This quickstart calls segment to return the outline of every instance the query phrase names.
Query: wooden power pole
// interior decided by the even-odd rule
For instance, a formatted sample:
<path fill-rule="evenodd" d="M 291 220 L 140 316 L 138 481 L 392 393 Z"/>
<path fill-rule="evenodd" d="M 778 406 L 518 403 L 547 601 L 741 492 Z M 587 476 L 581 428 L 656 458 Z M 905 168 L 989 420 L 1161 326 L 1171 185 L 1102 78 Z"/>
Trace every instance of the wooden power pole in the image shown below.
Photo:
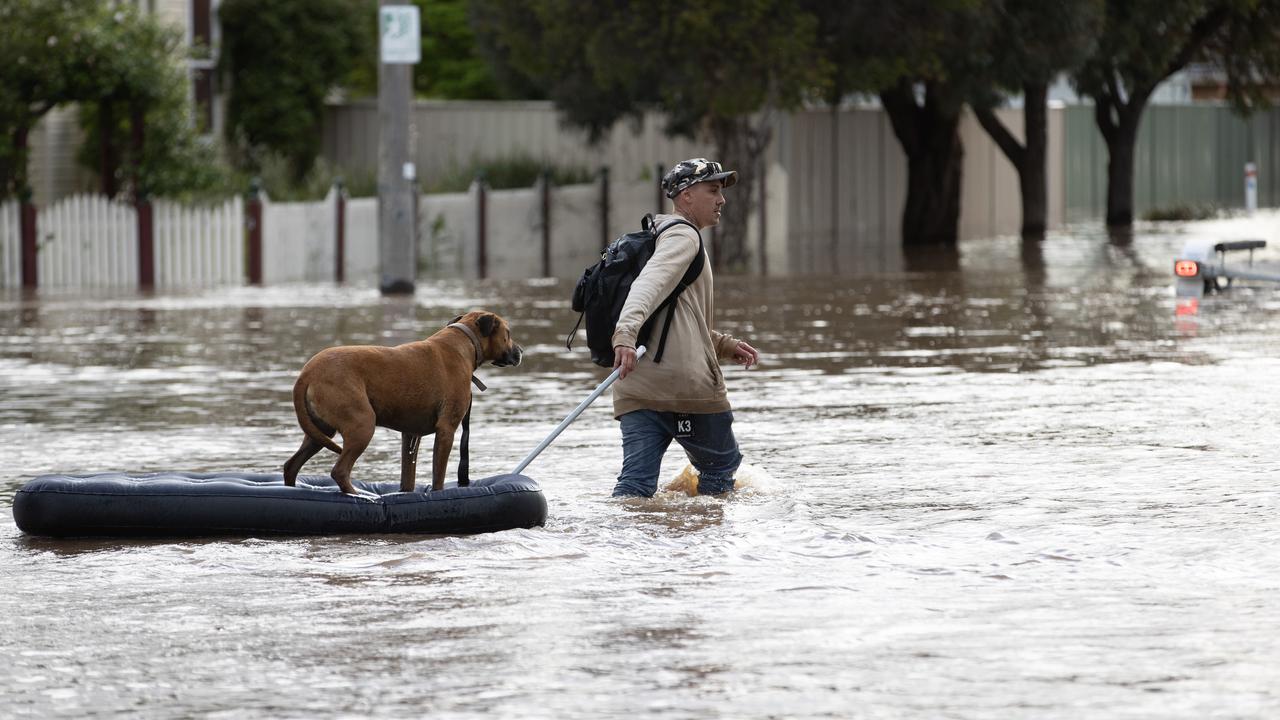
<path fill-rule="evenodd" d="M 416 251 L 415 185 L 416 169 L 410 154 L 410 123 L 413 65 L 420 61 L 421 41 L 418 7 L 399 0 L 380 0 L 379 17 L 380 55 L 378 78 L 379 153 L 378 158 L 378 221 L 380 268 L 380 290 L 385 295 L 414 293 L 417 266 Z"/>

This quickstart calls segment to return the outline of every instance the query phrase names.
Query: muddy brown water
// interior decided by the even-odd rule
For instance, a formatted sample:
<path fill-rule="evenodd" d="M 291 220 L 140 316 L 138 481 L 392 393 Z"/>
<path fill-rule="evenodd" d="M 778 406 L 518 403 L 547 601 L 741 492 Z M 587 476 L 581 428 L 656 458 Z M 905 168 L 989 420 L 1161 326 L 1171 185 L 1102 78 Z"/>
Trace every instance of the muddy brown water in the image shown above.
<path fill-rule="evenodd" d="M 367 289 L 315 286 L 211 291 L 159 296 L 0 295 L 0 656 L 0 714 L 19 717 L 888 718 L 1270 717 L 1280 712 L 1280 565 L 1274 405 L 1280 394 L 1280 299 L 1272 287 L 1242 287 L 1179 316 L 1170 283 L 1171 259 L 1189 231 L 1154 227 L 1125 242 L 1082 229 L 1025 248 L 1016 238 L 968 242 L 950 269 L 841 277 L 718 278 L 717 323 L 763 351 L 759 369 L 726 368 L 750 485 L 729 501 L 667 494 L 628 503 L 608 498 L 620 458 L 617 428 L 602 400 L 529 467 L 550 503 L 547 527 L 474 536 L 377 536 L 179 541 L 51 540 L 24 536 L 12 522 L 12 496 L 25 480 L 46 472 L 276 470 L 299 443 L 288 394 L 294 375 L 310 354 L 330 344 L 389 344 L 420 338 L 464 310 L 483 306 L 508 316 L 528 355 L 520 368 L 481 372 L 491 390 L 476 399 L 471 470 L 477 477 L 510 470 L 601 378 L 580 352 L 565 352 L 568 281 L 424 283 L 413 300 L 384 299 Z M 364 479 L 396 477 L 399 438 L 382 431 L 355 470 Z M 674 478 L 684 463 L 673 449 L 663 475 Z M 322 454 L 306 470 L 327 471 Z"/>

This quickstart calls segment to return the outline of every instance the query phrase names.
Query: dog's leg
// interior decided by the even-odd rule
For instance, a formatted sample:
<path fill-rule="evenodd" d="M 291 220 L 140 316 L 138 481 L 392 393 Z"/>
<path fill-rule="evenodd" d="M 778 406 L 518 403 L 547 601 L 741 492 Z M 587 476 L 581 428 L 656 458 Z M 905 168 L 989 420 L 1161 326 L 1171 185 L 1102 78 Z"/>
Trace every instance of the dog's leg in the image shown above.
<path fill-rule="evenodd" d="M 402 431 L 401 474 L 400 478 L 401 492 L 412 492 L 415 486 L 416 474 L 416 465 L 420 444 L 421 436 Z"/>
<path fill-rule="evenodd" d="M 325 447 L 309 436 L 305 436 L 300 449 L 283 465 L 284 479 L 284 484 L 291 487 L 295 485 L 296 478 L 304 464 L 316 454 Z"/>
<path fill-rule="evenodd" d="M 371 410 L 366 422 L 362 422 L 348 431 L 343 430 L 343 449 L 331 472 L 331 476 L 344 494 L 357 494 L 350 480 L 351 471 L 357 459 L 367 447 L 374 435 L 375 419 Z"/>
<path fill-rule="evenodd" d="M 456 428 L 438 423 L 435 430 L 435 438 L 433 447 L 432 470 L 432 491 L 438 491 L 443 489 L 448 460 L 452 447 Z"/>

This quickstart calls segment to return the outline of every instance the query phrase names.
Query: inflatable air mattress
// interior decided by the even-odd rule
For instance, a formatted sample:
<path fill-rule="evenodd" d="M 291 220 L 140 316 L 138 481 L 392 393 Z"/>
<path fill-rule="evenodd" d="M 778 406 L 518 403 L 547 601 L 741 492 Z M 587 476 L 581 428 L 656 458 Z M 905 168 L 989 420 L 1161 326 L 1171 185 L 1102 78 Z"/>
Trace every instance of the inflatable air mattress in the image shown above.
<path fill-rule="evenodd" d="M 342 495 L 327 476 L 299 476 L 296 487 L 285 487 L 281 474 L 223 473 L 167 473 L 145 474 L 103 473 L 88 475 L 43 475 L 29 482 L 16 493 L 13 508 L 15 523 L 25 533 L 46 536 L 188 537 L 228 535 L 310 535 L 386 533 L 470 534 L 544 525 L 548 507 L 538 483 L 523 475 L 511 474 L 475 480 L 467 487 L 447 486 L 439 492 L 399 492 L 399 482 L 353 483 L 369 496 Z"/>

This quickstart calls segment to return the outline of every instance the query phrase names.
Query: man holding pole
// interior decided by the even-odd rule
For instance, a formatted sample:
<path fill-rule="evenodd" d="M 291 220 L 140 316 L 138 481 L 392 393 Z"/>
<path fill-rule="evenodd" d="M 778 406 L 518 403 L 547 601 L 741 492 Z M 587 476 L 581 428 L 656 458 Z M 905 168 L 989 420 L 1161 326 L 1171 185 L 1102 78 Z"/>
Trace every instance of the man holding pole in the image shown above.
<path fill-rule="evenodd" d="M 662 457 L 673 439 L 680 443 L 699 475 L 698 494 L 717 495 L 734 490 L 734 474 L 743 459 L 732 430 L 733 417 L 718 362 L 730 359 L 748 368 L 758 363 L 758 351 L 748 343 L 712 329 L 713 282 L 710 259 L 700 253 L 700 230 L 717 225 L 725 200 L 722 190 L 736 184 L 736 171 L 724 171 L 719 163 L 697 158 L 679 162 L 662 178 L 662 190 L 674 204 L 674 215 L 658 215 L 654 221 L 657 237 L 654 253 L 633 283 L 613 334 L 615 368 L 620 369 L 619 380 L 613 385 L 614 413 L 620 423 L 623 445 L 623 465 L 612 494 L 616 497 L 650 497 L 656 492 Z M 641 327 L 677 286 L 695 258 L 704 264 L 701 272 L 670 307 L 660 310 L 655 326 L 660 327 L 667 323 L 663 313 L 674 313 L 660 362 L 637 363 L 636 340 Z"/>

